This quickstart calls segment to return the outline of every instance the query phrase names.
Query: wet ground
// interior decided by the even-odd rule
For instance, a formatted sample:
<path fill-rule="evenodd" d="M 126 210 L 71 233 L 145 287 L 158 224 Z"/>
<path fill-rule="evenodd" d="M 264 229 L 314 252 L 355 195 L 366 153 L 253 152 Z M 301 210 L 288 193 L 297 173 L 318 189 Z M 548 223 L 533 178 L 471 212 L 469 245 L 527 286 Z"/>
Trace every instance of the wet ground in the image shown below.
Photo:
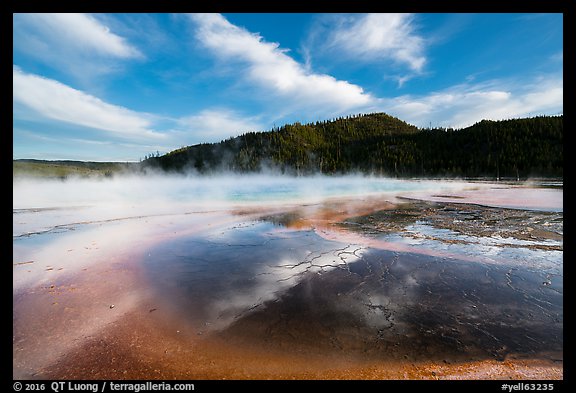
<path fill-rule="evenodd" d="M 16 234 L 14 240 L 13 343 L 14 377 L 50 379 L 225 379 L 421 379 L 510 379 L 563 379 L 563 211 L 558 202 L 542 208 L 509 208 L 522 203 L 522 190 L 504 188 L 505 206 L 479 204 L 467 191 L 446 194 L 393 196 L 332 199 L 307 203 L 235 207 L 227 210 L 105 217 Z M 37 212 L 15 210 L 15 218 L 26 224 Z M 539 193 L 528 189 L 535 202 Z"/>
<path fill-rule="evenodd" d="M 289 229 L 303 216 L 298 210 L 263 216 L 260 221 L 246 221 L 210 234 L 165 243 L 150 252 L 146 264 L 157 290 L 180 315 L 186 315 L 198 335 L 213 334 L 235 344 L 296 353 L 327 353 L 365 359 L 428 361 L 450 363 L 484 359 L 539 358 L 562 364 L 563 346 L 562 213 L 508 209 L 449 203 L 408 201 L 395 207 L 334 223 L 340 240 L 350 231 L 356 243 L 328 240 L 317 233 L 317 229 Z M 410 248 L 400 251 L 386 249 L 388 244 L 407 244 Z"/>

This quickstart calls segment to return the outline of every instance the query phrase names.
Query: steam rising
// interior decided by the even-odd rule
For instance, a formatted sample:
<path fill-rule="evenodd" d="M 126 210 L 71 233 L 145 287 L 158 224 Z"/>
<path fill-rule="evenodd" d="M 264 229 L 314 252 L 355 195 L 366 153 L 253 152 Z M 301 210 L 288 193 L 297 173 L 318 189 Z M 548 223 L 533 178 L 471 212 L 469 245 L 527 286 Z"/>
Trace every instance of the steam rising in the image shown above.
<path fill-rule="evenodd" d="M 209 209 L 216 207 L 228 207 L 234 204 L 261 202 L 288 202 L 303 203 L 318 202 L 327 198 L 372 195 L 381 193 L 396 194 L 400 192 L 424 191 L 461 188 L 470 184 L 462 182 L 447 182 L 407 180 L 360 176 L 342 176 L 338 177 L 318 176 L 298 178 L 271 174 L 265 175 L 242 175 L 226 174 L 221 176 L 207 177 L 188 175 L 150 175 L 146 176 L 128 175 L 102 179 L 75 178 L 63 181 L 16 178 L 13 183 L 13 209 L 29 209 L 83 206 L 138 208 L 144 213 L 181 212 L 182 207 L 203 207 Z"/>
<path fill-rule="evenodd" d="M 33 260 L 35 265 L 73 272 L 95 262 L 117 258 L 121 255 L 138 259 L 138 252 L 172 236 L 182 236 L 193 233 L 203 233 L 209 228 L 228 225 L 242 219 L 229 213 L 235 209 L 248 208 L 259 210 L 263 208 L 304 205 L 311 209 L 335 198 L 350 197 L 357 199 L 377 195 L 385 200 L 392 200 L 399 193 L 405 193 L 467 187 L 467 183 L 457 182 L 410 181 L 358 176 L 327 177 L 321 176 L 302 178 L 277 176 L 272 174 L 239 176 L 231 174 L 209 177 L 189 175 L 164 175 L 154 174 L 142 175 L 127 174 L 110 178 L 72 178 L 64 180 L 13 178 L 13 254 L 15 266 L 22 262 Z M 29 274 L 14 274 L 14 286 L 37 283 L 48 279 L 42 270 L 32 268 Z"/>

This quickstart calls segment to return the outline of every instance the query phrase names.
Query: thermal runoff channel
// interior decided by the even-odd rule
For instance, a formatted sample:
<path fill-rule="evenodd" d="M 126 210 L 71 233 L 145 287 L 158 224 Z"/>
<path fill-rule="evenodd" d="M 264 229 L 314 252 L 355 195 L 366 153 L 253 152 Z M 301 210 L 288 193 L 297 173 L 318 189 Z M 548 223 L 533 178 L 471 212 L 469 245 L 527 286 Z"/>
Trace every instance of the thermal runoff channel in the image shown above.
<path fill-rule="evenodd" d="M 292 177 L 272 174 L 262 175 L 118 175 L 110 178 L 53 180 L 15 177 L 13 183 L 13 373 L 14 379 L 213 379 L 310 378 L 314 379 L 515 378 L 563 379 L 563 183 L 444 180 L 404 180 L 366 176 L 326 176 Z"/>

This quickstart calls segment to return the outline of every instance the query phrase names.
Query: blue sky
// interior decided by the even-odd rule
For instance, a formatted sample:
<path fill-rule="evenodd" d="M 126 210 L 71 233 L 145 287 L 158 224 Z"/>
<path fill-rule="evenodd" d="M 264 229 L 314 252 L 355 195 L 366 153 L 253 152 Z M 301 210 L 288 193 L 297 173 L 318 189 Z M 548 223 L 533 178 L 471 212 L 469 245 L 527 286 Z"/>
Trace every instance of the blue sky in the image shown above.
<path fill-rule="evenodd" d="M 465 127 L 483 119 L 502 119 L 563 113 L 563 14 L 283 14 L 148 14 L 13 14 L 13 158 L 62 159 L 97 161 L 136 161 L 151 153 L 165 153 L 180 147 L 205 142 L 215 142 L 250 131 L 264 131 L 287 123 L 317 121 L 358 113 L 385 112 L 420 127 Z"/>

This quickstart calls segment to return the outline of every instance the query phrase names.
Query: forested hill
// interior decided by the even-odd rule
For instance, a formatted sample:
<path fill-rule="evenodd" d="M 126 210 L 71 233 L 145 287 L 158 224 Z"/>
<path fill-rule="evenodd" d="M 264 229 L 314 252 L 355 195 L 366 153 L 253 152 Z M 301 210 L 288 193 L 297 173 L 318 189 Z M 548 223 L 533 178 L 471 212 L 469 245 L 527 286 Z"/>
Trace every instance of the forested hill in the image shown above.
<path fill-rule="evenodd" d="M 147 158 L 141 164 L 146 167 L 158 167 L 168 171 L 185 171 L 191 169 L 201 173 L 211 173 L 219 171 L 254 172 L 270 168 L 286 173 L 303 175 L 322 172 L 329 174 L 359 172 L 402 177 L 412 176 L 517 177 L 544 176 L 563 177 L 563 116 L 547 116 L 499 121 L 484 120 L 464 129 L 421 129 L 384 113 L 375 113 L 307 124 L 290 124 L 265 132 L 252 132 L 217 143 L 196 145 L 182 148 L 161 156 Z"/>

